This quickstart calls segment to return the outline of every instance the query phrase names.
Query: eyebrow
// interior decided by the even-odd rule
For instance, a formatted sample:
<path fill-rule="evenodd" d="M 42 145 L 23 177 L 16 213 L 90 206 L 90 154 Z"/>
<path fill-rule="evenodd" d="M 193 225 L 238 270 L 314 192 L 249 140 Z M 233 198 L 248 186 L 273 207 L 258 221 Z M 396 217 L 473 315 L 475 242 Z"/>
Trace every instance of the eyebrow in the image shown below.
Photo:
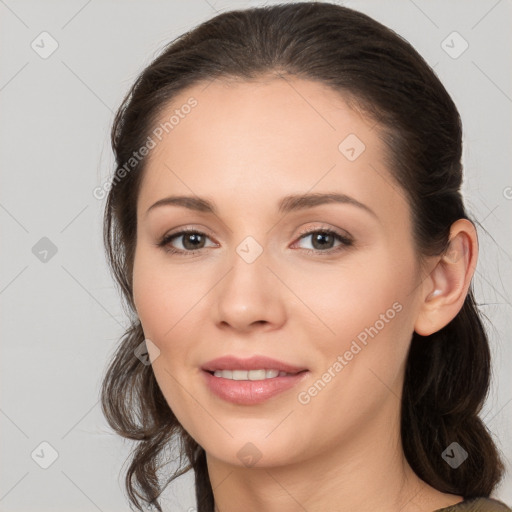
<path fill-rule="evenodd" d="M 355 206 L 378 218 L 374 211 L 364 204 L 347 195 L 338 193 L 310 193 L 302 194 L 289 195 L 282 198 L 278 205 L 278 213 L 284 214 L 309 208 L 325 204 L 340 203 Z M 170 196 L 160 199 L 147 209 L 145 216 L 152 210 L 158 207 L 171 205 L 180 206 L 192 210 L 217 215 L 217 210 L 214 204 L 206 199 L 195 196 Z"/>

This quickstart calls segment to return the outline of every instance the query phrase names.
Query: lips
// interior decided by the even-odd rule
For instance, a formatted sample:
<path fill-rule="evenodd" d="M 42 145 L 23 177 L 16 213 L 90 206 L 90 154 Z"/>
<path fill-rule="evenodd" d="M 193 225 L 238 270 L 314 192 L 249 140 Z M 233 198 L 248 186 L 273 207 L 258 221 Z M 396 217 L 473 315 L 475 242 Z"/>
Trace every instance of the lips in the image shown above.
<path fill-rule="evenodd" d="M 296 386 L 306 378 L 309 373 L 308 369 L 263 356 L 254 356 L 245 360 L 234 356 L 225 356 L 210 361 L 202 366 L 204 381 L 208 389 L 215 395 L 225 401 L 238 405 L 257 405 Z M 278 372 L 277 377 L 270 374 L 270 378 L 252 380 L 250 377 L 261 374 L 257 370 Z M 224 373 L 232 372 L 243 376 L 247 373 L 249 380 L 235 380 L 223 377 Z"/>
<path fill-rule="evenodd" d="M 206 371 L 212 373 L 218 370 L 244 370 L 248 371 L 253 370 L 267 369 L 276 370 L 290 374 L 296 374 L 305 370 L 307 370 L 307 368 L 294 365 L 264 356 L 254 356 L 245 359 L 230 355 L 212 360 L 204 364 L 201 368 Z"/>

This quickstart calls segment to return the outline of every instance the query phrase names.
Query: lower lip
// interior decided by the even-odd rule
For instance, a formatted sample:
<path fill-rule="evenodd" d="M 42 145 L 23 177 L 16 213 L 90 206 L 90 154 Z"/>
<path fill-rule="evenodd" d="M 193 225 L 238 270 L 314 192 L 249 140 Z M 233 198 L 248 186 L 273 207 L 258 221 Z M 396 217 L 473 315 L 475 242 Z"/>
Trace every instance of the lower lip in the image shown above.
<path fill-rule="evenodd" d="M 215 376 L 206 371 L 203 371 L 207 385 L 212 392 L 219 397 L 227 401 L 240 405 L 253 405 L 261 403 L 272 397 L 292 388 L 302 381 L 309 372 L 305 371 L 292 375 L 254 381 L 246 380 L 239 381 Z"/>

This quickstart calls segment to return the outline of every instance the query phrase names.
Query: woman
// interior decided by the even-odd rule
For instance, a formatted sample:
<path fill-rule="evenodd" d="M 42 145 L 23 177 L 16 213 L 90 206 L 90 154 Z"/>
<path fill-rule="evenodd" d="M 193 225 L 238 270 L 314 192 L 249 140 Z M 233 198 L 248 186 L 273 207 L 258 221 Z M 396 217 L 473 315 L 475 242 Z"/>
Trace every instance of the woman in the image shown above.
<path fill-rule="evenodd" d="M 273 6 L 223 13 L 172 42 L 141 74 L 120 107 L 111 134 L 117 166 L 106 204 L 104 237 L 109 261 L 133 319 L 104 378 L 102 406 L 110 425 L 123 437 L 139 441 L 125 480 L 132 503 L 143 511 L 141 501 L 161 510 L 157 497 L 170 481 L 191 468 L 195 471 L 197 511 L 354 511 L 511 510 L 490 497 L 505 470 L 493 440 L 478 415 L 489 387 L 490 347 L 470 288 L 478 253 L 477 235 L 461 201 L 461 124 L 455 104 L 428 65 L 407 42 L 366 15 L 334 4 L 317 2 Z M 162 483 L 163 450 L 171 445 L 180 447 L 186 464 Z"/>

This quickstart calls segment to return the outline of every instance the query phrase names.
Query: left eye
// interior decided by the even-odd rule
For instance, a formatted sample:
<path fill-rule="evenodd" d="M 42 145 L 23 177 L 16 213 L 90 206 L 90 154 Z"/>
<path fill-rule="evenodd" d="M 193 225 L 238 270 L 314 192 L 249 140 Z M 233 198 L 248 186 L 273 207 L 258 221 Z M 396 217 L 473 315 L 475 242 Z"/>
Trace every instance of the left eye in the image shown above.
<path fill-rule="evenodd" d="M 303 233 L 299 240 L 303 240 L 311 237 L 311 244 L 314 250 L 325 252 L 340 246 L 350 246 L 353 241 L 331 230 L 317 230 Z M 338 246 L 334 246 L 336 239 L 340 242 Z M 306 248 L 308 250 L 312 249 Z"/>

